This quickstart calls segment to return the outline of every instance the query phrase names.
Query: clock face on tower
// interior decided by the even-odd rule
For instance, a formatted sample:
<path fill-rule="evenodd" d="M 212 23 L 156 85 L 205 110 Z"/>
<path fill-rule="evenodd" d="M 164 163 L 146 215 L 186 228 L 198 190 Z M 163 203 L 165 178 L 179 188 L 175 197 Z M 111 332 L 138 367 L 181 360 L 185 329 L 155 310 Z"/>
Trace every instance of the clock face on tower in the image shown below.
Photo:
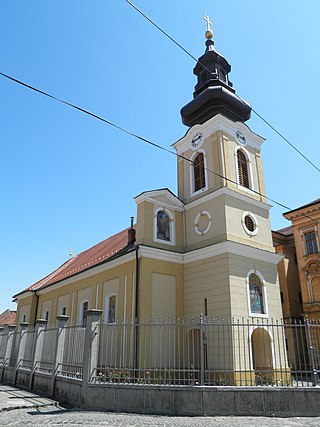
<path fill-rule="evenodd" d="M 192 136 L 191 143 L 191 149 L 194 150 L 195 150 L 200 147 L 203 141 L 203 134 L 201 132 L 197 132 Z"/>
<path fill-rule="evenodd" d="M 241 131 L 236 131 L 235 134 L 235 136 L 237 140 L 237 142 L 241 144 L 242 145 L 246 145 L 247 141 L 246 143 L 246 139 L 245 137 Z"/>

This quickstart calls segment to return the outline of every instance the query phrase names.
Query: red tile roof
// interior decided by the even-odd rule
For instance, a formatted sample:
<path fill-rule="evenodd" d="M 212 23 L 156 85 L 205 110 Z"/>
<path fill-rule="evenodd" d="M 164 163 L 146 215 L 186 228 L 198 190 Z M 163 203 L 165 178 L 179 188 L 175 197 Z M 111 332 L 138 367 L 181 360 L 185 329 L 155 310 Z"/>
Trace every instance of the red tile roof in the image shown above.
<path fill-rule="evenodd" d="M 5 325 L 14 325 L 16 320 L 16 311 L 12 311 L 8 309 L 7 310 L 0 314 L 0 325 L 4 326 Z"/>
<path fill-rule="evenodd" d="M 90 248 L 69 259 L 51 273 L 14 296 L 15 297 L 27 291 L 42 289 L 48 286 L 61 281 L 100 264 L 126 253 L 123 249 L 128 249 L 128 228 L 127 228 Z"/>

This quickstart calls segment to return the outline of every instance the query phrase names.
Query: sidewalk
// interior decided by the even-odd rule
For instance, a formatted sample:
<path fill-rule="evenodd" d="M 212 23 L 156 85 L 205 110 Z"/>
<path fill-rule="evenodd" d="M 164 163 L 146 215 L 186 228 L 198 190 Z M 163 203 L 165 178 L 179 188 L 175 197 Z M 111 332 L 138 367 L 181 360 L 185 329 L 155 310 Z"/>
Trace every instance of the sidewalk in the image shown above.
<path fill-rule="evenodd" d="M 3 411 L 7 411 L 15 409 L 31 408 L 35 408 L 51 406 L 57 406 L 59 402 L 46 398 L 44 398 L 34 393 L 28 391 L 15 388 L 11 386 L 4 385 L 0 385 L 0 413 Z"/>

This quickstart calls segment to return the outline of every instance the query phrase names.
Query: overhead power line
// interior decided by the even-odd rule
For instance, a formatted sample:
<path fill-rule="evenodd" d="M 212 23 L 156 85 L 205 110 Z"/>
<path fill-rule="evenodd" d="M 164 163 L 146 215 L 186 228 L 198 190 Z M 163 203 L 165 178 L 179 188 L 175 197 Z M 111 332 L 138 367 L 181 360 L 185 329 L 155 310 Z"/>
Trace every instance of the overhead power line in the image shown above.
<path fill-rule="evenodd" d="M 185 48 L 179 43 L 148 16 L 142 11 L 133 3 L 129 0 L 124 0 L 148 21 L 167 37 L 171 41 L 181 49 L 185 53 L 190 57 L 197 63 L 198 63 L 211 74 L 212 72 L 207 68 L 205 64 L 202 63 Z M 320 168 L 316 165 L 304 154 L 292 143 L 268 121 L 253 108 L 251 106 L 251 110 L 268 126 L 293 149 L 303 158 L 315 169 L 320 173 Z M 241 98 L 236 94 L 235 95 L 239 100 L 247 106 Z"/>
<path fill-rule="evenodd" d="M 0 72 L 0 75 L 14 82 L 35 92 L 61 103 L 77 110 L 83 113 L 101 121 L 121 131 L 154 147 L 184 160 L 194 165 L 194 161 L 184 156 L 166 148 L 158 144 L 135 133 L 128 130 L 123 127 L 112 122 L 100 116 L 74 104 L 64 100 L 28 84 L 9 75 L 2 72 Z M 255 190 L 250 190 L 255 194 L 260 196 L 285 209 L 289 211 L 293 210 L 293 209 L 280 202 L 267 196 L 266 195 Z M 209 172 L 228 182 L 238 185 L 237 182 L 218 173 L 208 168 L 204 168 Z M 300 214 L 303 216 L 312 220 L 317 224 L 318 222 L 313 218 L 304 214 Z"/>

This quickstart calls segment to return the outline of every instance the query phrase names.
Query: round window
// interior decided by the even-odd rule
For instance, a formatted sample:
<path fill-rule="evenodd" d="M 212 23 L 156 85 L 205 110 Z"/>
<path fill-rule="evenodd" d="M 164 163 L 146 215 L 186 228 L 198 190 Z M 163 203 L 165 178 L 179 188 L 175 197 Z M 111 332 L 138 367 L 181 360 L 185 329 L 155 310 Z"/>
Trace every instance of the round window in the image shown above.
<path fill-rule="evenodd" d="M 257 234 L 258 230 L 258 224 L 256 218 L 249 212 L 244 212 L 242 218 L 242 224 L 245 231 L 245 232 L 251 236 L 253 236 Z"/>
<path fill-rule="evenodd" d="M 252 218 L 248 215 L 246 215 L 245 218 L 245 225 L 247 229 L 251 232 L 253 232 L 255 229 L 255 225 Z"/>

